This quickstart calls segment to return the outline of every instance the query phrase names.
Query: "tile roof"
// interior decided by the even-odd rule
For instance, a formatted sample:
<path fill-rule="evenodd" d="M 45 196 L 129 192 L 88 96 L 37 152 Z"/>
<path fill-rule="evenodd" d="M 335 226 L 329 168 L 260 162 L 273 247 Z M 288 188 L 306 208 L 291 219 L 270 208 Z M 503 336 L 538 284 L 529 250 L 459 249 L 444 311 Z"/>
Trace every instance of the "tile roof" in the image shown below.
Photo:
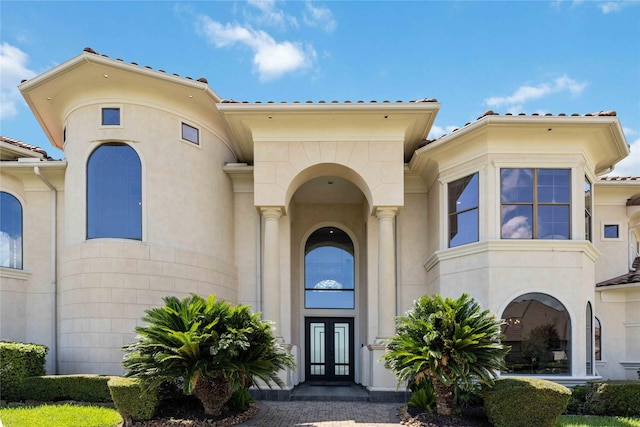
<path fill-rule="evenodd" d="M 606 111 L 602 111 L 591 113 L 582 114 L 574 113 L 570 114 L 562 113 L 555 115 L 551 113 L 540 114 L 538 113 L 533 113 L 529 115 L 522 113 L 515 114 L 511 113 L 506 113 L 502 115 L 492 110 L 487 110 L 482 115 L 477 118 L 475 122 L 479 121 L 488 116 L 507 116 L 530 117 L 613 117 L 617 116 L 617 112 L 612 110 Z M 444 134 L 436 138 L 426 140 L 421 144 L 419 148 L 429 144 L 449 135 L 450 134 Z M 467 122 L 462 128 L 469 126 L 474 122 Z M 451 131 L 451 134 L 461 129 L 461 128 L 456 128 Z"/>
<path fill-rule="evenodd" d="M 638 181 L 640 184 L 640 176 L 602 176 L 597 179 L 600 181 Z"/>
<path fill-rule="evenodd" d="M 266 104 L 277 104 L 275 103 L 284 104 L 339 104 L 342 102 L 335 100 L 329 101 L 321 100 L 317 102 L 309 100 L 302 102 L 297 100 L 292 102 L 282 101 L 278 102 L 272 101 L 263 102 Z M 379 103 L 386 104 L 392 104 L 390 103 L 402 104 L 406 101 L 398 100 L 393 102 L 388 100 L 380 101 L 374 100 L 368 101 L 360 100 L 356 101 L 346 100 L 341 103 L 348 104 L 366 104 L 364 103 L 375 104 Z M 422 98 L 424 99 L 412 100 L 405 103 L 420 103 L 431 102 L 435 103 L 438 102 L 436 98 Z M 225 99 L 220 102 L 225 103 L 232 103 L 251 104 L 251 102 L 245 101 L 241 101 L 230 99 Z M 264 104 L 260 100 L 252 103 L 255 104 Z"/>
<path fill-rule="evenodd" d="M 40 155 L 45 160 L 54 160 L 47 153 L 45 150 L 39 147 L 32 145 L 26 143 L 9 137 L 4 136 L 0 136 L 0 141 L 8 143 L 17 147 L 31 151 Z"/>
<path fill-rule="evenodd" d="M 636 283 L 640 284 L 640 256 L 637 256 L 632 264 L 632 268 L 628 273 L 596 284 L 597 288 L 619 285 L 632 284 Z"/>
<path fill-rule="evenodd" d="M 100 54 L 90 47 L 86 47 L 82 50 L 85 52 L 101 56 L 107 58 L 114 59 L 104 54 Z M 183 78 L 190 80 L 193 80 L 207 84 L 208 84 L 207 78 L 201 77 L 195 80 L 191 77 L 182 77 Z M 156 71 L 162 73 L 167 74 L 165 70 L 160 69 L 156 70 L 149 66 L 142 66 L 144 68 Z M 131 65 L 139 66 L 139 64 L 135 62 L 130 62 Z M 125 62 L 125 61 L 119 58 L 115 58 L 116 61 Z M 173 75 L 177 77 L 181 77 L 177 74 L 174 73 Z M 22 80 L 23 84 L 26 80 Z"/>
<path fill-rule="evenodd" d="M 279 102 L 271 101 L 264 102 L 260 101 L 252 102 L 229 99 L 223 99 L 221 103 L 262 104 L 277 104 L 275 103 L 285 104 L 290 103 L 283 100 Z M 362 100 L 355 101 L 345 100 L 343 104 L 361 104 L 368 103 L 372 104 L 379 103 L 389 104 L 393 102 L 387 100 L 381 101 L 372 100 L 367 102 Z M 340 102 L 336 100 L 333 100 L 329 102 L 322 100 L 315 102 L 309 100 L 304 102 L 298 101 L 290 102 L 291 104 L 339 104 Z M 408 103 L 439 102 L 434 98 L 425 98 L 423 99 L 412 100 Z M 89 53 L 101 56 L 106 58 L 110 57 L 104 54 L 100 54 L 90 47 L 85 47 L 83 51 Z M 208 84 L 208 80 L 203 77 L 196 79 L 189 77 L 183 77 L 184 78 Z M 156 70 L 149 66 L 142 66 L 144 68 L 167 74 L 165 70 L 160 69 Z M 139 66 L 139 64 L 135 62 L 130 62 L 131 65 Z M 116 58 L 117 61 L 126 62 L 119 58 Z M 172 75 L 178 77 L 182 77 L 177 74 L 173 73 Z M 400 100 L 394 103 L 406 103 Z"/>

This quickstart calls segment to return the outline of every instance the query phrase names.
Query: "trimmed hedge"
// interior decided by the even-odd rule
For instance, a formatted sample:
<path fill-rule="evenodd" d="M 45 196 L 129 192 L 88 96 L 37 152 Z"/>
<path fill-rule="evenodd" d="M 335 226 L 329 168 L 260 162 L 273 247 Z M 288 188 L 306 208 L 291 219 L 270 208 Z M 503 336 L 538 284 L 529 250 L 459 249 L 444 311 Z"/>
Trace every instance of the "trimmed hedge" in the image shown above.
<path fill-rule="evenodd" d="M 495 384 L 492 388 L 484 387 L 484 397 L 485 411 L 490 422 L 496 427 L 553 427 L 558 418 L 566 408 L 571 392 L 568 388 L 556 383 L 541 379 L 522 377 L 503 377 L 496 380 Z"/>
<path fill-rule="evenodd" d="M 45 363 L 45 358 L 48 351 L 48 347 L 43 345 L 12 342 L 0 342 L 0 398 L 11 401 L 22 400 L 23 396 L 23 381 L 26 377 L 37 376 L 46 374 Z"/>
<path fill-rule="evenodd" d="M 640 416 L 640 381 L 636 380 L 618 381 L 613 381 L 590 383 L 587 386 L 586 397 L 584 405 L 584 412 L 595 415 L 628 416 Z"/>
<path fill-rule="evenodd" d="M 112 400 L 107 383 L 111 377 L 110 376 L 90 375 L 52 375 L 48 376 L 29 377 L 24 380 L 24 389 L 23 394 L 25 399 L 44 401 L 72 400 L 90 402 L 111 402 Z"/>
<path fill-rule="evenodd" d="M 139 380 L 135 378 L 112 377 L 108 382 L 108 387 L 115 406 L 125 422 L 125 426 L 131 425 L 132 420 L 147 420 L 152 418 L 158 408 L 159 400 L 157 389 L 146 390 L 142 390 Z"/>

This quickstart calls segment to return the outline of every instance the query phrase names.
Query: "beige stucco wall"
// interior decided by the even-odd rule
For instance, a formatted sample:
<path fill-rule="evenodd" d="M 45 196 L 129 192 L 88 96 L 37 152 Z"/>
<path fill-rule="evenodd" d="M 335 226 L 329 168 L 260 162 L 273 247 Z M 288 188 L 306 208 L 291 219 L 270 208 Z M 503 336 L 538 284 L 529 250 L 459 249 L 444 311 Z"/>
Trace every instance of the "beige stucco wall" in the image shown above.
<path fill-rule="evenodd" d="M 49 348 L 46 367 L 48 372 L 55 371 L 55 342 L 53 338 L 54 331 L 53 292 L 55 279 L 53 273 L 55 255 L 52 246 L 52 218 L 54 202 L 52 197 L 56 197 L 57 209 L 55 215 L 59 216 L 65 212 L 62 205 L 64 192 L 60 191 L 54 196 L 49 188 L 34 172 L 34 166 L 41 166 L 40 163 L 3 168 L 0 180 L 0 189 L 16 197 L 22 205 L 23 221 L 23 269 L 0 268 L 0 339 L 42 344 Z M 42 167 L 42 174 L 61 190 L 61 170 L 53 171 Z M 56 240 L 63 241 L 63 234 L 58 227 Z"/>
<path fill-rule="evenodd" d="M 397 275 L 398 279 L 398 301 L 399 307 L 398 314 L 403 314 L 412 307 L 413 301 L 428 293 L 427 282 L 427 272 L 424 266 L 428 252 L 428 242 L 432 237 L 429 232 L 427 214 L 428 210 L 426 193 L 405 193 L 405 206 L 399 212 L 397 220 L 397 249 L 398 269 Z"/>
<path fill-rule="evenodd" d="M 117 104 L 121 107 L 122 127 L 99 127 L 100 108 L 106 103 L 95 103 L 75 108 L 67 118 L 67 142 L 64 150 L 69 163 L 66 175 L 65 207 L 68 213 L 64 225 L 67 238 L 60 256 L 59 292 L 60 322 L 60 373 L 84 373 L 117 374 L 122 372 L 120 347 L 134 339 L 134 327 L 139 324 L 145 309 L 162 304 L 162 296 L 173 295 L 183 297 L 192 292 L 204 295 L 215 293 L 220 298 L 234 303 L 238 301 L 237 276 L 234 260 L 233 192 L 230 179 L 222 170 L 223 163 L 235 160 L 229 150 L 206 125 L 177 112 L 131 103 Z M 126 142 L 137 151 L 142 165 L 142 241 L 122 239 L 86 239 L 86 162 L 93 150 L 104 141 Z M 200 146 L 180 140 L 180 125 L 183 120 L 200 127 Z"/>

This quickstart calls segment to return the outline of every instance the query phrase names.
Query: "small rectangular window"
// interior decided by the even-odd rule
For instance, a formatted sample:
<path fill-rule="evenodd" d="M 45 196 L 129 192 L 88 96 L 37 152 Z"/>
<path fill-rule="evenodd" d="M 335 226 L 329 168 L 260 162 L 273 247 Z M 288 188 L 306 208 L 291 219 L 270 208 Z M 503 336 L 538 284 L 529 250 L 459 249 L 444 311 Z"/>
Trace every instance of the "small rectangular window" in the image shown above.
<path fill-rule="evenodd" d="M 102 108 L 102 125 L 120 125 L 120 108 Z"/>
<path fill-rule="evenodd" d="M 196 128 L 185 123 L 182 123 L 182 139 L 188 141 L 197 145 L 199 145 L 199 129 Z"/>
<path fill-rule="evenodd" d="M 603 237 L 606 239 L 618 239 L 620 238 L 619 231 L 619 225 L 617 224 L 605 224 L 603 227 Z"/>

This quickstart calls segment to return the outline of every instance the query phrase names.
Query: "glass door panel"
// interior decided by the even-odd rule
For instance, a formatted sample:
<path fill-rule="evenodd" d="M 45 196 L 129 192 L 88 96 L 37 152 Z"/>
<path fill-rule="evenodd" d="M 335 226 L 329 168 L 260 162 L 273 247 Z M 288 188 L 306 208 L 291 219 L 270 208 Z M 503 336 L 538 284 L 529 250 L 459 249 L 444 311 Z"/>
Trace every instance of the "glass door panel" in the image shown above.
<path fill-rule="evenodd" d="M 305 318 L 306 342 L 305 372 L 307 381 L 327 381 L 331 382 L 340 381 L 353 381 L 353 364 L 354 356 L 353 333 L 353 318 Z"/>

